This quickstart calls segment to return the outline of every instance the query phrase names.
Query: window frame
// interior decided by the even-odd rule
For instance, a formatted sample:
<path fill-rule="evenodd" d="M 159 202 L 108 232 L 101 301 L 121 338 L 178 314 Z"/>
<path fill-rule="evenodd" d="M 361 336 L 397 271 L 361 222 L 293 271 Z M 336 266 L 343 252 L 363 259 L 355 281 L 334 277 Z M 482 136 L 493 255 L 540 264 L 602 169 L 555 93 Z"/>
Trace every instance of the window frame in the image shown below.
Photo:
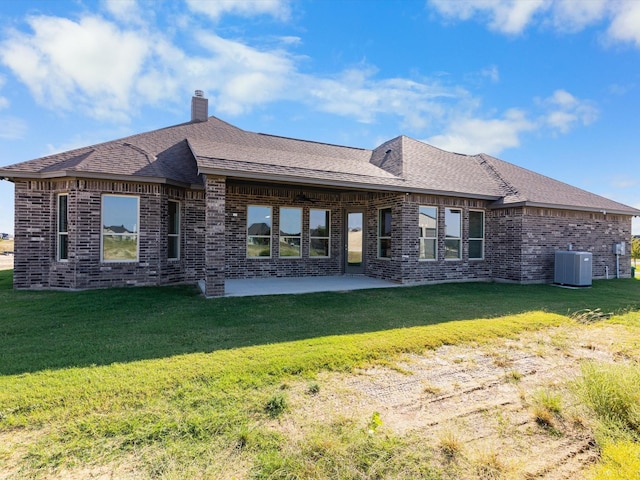
<path fill-rule="evenodd" d="M 138 263 L 140 260 L 140 211 L 141 196 L 137 195 L 107 194 L 101 194 L 100 239 L 100 259 L 101 263 Z M 106 198 L 115 198 L 113 197 L 121 198 L 136 199 L 136 223 L 137 227 L 135 232 L 124 233 L 120 234 L 113 233 L 109 234 L 105 234 L 104 229 L 104 203 Z M 135 235 L 136 243 L 136 255 L 135 259 L 117 259 L 113 260 L 104 258 L 104 241 L 105 235 L 110 237 L 119 236 L 123 237 L 131 234 Z"/>
<path fill-rule="evenodd" d="M 378 217 L 377 240 L 377 258 L 381 260 L 391 260 L 392 256 L 392 233 L 393 211 L 392 207 L 382 207 L 378 209 Z M 386 227 L 386 222 L 382 219 L 383 213 L 387 211 L 390 217 L 389 222 L 389 232 L 383 232 L 383 228 Z M 383 256 L 382 253 L 383 248 L 382 244 L 384 240 L 390 242 L 387 248 L 388 252 L 388 256 Z M 388 235 L 383 235 L 383 233 L 388 233 Z"/>
<path fill-rule="evenodd" d="M 321 209 L 309 208 L 309 259 L 324 259 L 331 258 L 331 209 Z M 314 211 L 325 212 L 326 230 L 327 232 L 326 236 L 322 236 L 312 235 L 311 214 Z M 312 255 L 311 252 L 315 250 L 311 248 L 313 240 L 326 240 L 327 244 L 327 255 Z"/>
<path fill-rule="evenodd" d="M 180 260 L 181 256 L 181 202 L 177 200 L 168 200 L 167 204 L 168 208 L 167 217 L 167 259 L 171 261 Z M 171 249 L 170 247 L 172 238 L 174 238 L 177 251 L 177 256 L 171 256 Z M 177 222 L 171 218 L 171 210 L 169 205 L 176 204 L 176 208 L 175 212 L 177 217 Z M 177 228 L 177 232 L 171 234 L 172 226 L 175 224 Z"/>
<path fill-rule="evenodd" d="M 56 261 L 61 262 L 68 262 L 69 260 L 68 254 L 69 240 L 68 230 L 69 194 L 67 193 L 58 193 L 56 200 Z M 62 198 L 65 198 L 65 208 L 64 217 L 61 214 L 61 202 Z M 64 241 L 66 255 L 62 255 L 63 238 L 66 240 Z M 64 218 L 64 231 L 61 229 L 62 218 Z"/>
<path fill-rule="evenodd" d="M 438 261 L 438 219 L 439 209 L 437 206 L 429 205 L 419 205 L 418 210 L 418 230 L 419 228 L 418 236 L 419 244 L 418 261 Z M 427 208 L 435 210 L 435 236 L 427 236 L 423 235 L 422 227 L 420 227 L 420 217 L 422 208 Z M 434 244 L 434 254 L 433 258 L 422 258 L 422 246 L 423 240 L 432 240 Z"/>
<path fill-rule="evenodd" d="M 303 210 L 301 207 L 280 206 L 279 209 L 278 248 L 278 257 L 285 259 L 295 259 L 302 258 L 302 252 Z M 298 235 L 288 235 L 290 234 L 283 235 L 282 227 L 283 210 L 298 211 L 299 215 L 298 217 L 300 230 Z M 294 239 L 298 239 L 299 255 L 282 255 L 282 243 L 283 239 L 286 239 L 285 243 L 290 246 L 291 246 L 288 240 Z"/>
<path fill-rule="evenodd" d="M 468 240 L 469 248 L 469 259 L 474 261 L 485 260 L 485 248 L 486 226 L 486 215 L 484 210 L 478 210 L 474 209 L 469 211 L 469 236 Z M 471 214 L 482 214 L 482 221 L 481 225 L 482 229 L 482 237 L 471 237 Z M 480 242 L 481 248 L 481 257 L 471 257 L 471 242 Z"/>
<path fill-rule="evenodd" d="M 456 207 L 445 207 L 445 230 L 444 234 L 445 250 L 445 260 L 450 261 L 458 261 L 462 259 L 462 237 L 463 231 L 462 226 L 463 216 L 463 212 L 462 208 Z M 456 237 L 448 235 L 447 214 L 449 212 L 453 213 L 454 211 L 459 213 L 459 218 L 459 236 Z M 457 242 L 458 246 L 458 256 L 454 257 L 447 256 L 448 249 L 447 248 L 447 242 Z"/>
<path fill-rule="evenodd" d="M 251 204 L 247 205 L 246 236 L 246 259 L 271 259 L 273 254 L 272 252 L 273 240 L 273 207 L 268 205 L 261 205 Z M 269 209 L 270 213 L 269 217 L 270 221 L 269 230 L 269 235 L 249 235 L 249 229 L 251 225 L 249 223 L 249 212 L 252 207 L 259 208 L 265 208 Z M 249 247 L 251 238 L 264 238 L 269 240 L 268 244 L 269 246 L 269 255 L 262 256 L 260 255 L 249 255 Z"/>

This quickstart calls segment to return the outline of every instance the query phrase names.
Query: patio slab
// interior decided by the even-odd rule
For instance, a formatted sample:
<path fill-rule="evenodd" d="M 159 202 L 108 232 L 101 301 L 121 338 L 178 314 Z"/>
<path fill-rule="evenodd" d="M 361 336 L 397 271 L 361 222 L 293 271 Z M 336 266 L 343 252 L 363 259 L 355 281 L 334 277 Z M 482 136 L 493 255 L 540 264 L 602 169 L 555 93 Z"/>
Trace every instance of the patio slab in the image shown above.
<path fill-rule="evenodd" d="M 226 279 L 225 284 L 225 297 L 288 294 L 296 294 L 331 291 L 347 291 L 363 289 L 388 288 L 402 286 L 399 284 L 364 276 L 322 276 L 318 277 L 267 278 L 245 279 Z"/>

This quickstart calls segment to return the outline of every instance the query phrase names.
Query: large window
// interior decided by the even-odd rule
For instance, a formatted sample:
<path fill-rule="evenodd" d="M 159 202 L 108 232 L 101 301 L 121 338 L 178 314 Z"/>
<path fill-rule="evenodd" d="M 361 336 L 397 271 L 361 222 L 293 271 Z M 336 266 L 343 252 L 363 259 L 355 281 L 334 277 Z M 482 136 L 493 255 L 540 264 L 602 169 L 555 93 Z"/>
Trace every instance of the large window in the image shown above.
<path fill-rule="evenodd" d="M 248 206 L 247 221 L 247 257 L 271 257 L 271 239 L 272 211 L 271 207 L 263 206 Z"/>
<path fill-rule="evenodd" d="M 297 208 L 281 207 L 279 222 L 280 227 L 279 242 L 279 253 L 280 257 L 301 257 L 302 219 L 302 208 Z"/>
<path fill-rule="evenodd" d="M 460 259 L 462 256 L 461 242 L 462 222 L 462 213 L 460 209 L 445 208 L 445 259 Z"/>
<path fill-rule="evenodd" d="M 484 259 L 484 211 L 469 211 L 469 259 Z"/>
<path fill-rule="evenodd" d="M 167 255 L 169 259 L 180 259 L 180 203 L 176 201 L 168 201 L 168 250 Z"/>
<path fill-rule="evenodd" d="M 309 218 L 309 240 L 310 244 L 309 253 L 310 257 L 330 257 L 330 210 L 310 209 Z"/>
<path fill-rule="evenodd" d="M 435 260 L 437 257 L 437 207 L 423 206 L 419 206 L 419 260 Z"/>
<path fill-rule="evenodd" d="M 57 261 L 64 261 L 68 260 L 68 194 L 60 194 L 57 198 Z"/>
<path fill-rule="evenodd" d="M 102 200 L 102 227 L 101 244 L 102 260 L 106 262 L 134 262 L 138 260 L 139 242 L 138 228 L 139 220 L 139 198 L 134 196 L 103 195 Z"/>
<path fill-rule="evenodd" d="M 379 210 L 378 221 L 378 258 L 391 258 L 391 236 L 392 214 L 392 208 L 384 208 Z"/>

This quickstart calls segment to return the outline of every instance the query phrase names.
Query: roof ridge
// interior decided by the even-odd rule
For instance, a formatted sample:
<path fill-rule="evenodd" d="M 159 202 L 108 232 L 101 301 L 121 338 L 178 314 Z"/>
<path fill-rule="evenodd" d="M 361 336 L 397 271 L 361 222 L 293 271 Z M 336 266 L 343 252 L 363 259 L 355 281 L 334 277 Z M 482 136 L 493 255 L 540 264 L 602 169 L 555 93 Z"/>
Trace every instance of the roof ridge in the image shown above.
<path fill-rule="evenodd" d="M 489 174 L 491 176 L 499 182 L 501 188 L 504 188 L 505 192 L 509 195 L 514 195 L 515 197 L 519 193 L 517 189 L 501 175 L 499 171 L 491 164 L 489 162 L 488 156 L 482 153 L 478 155 L 472 157 L 476 158 L 480 157 L 479 163 Z"/>
<path fill-rule="evenodd" d="M 129 142 L 122 142 L 121 145 L 131 148 L 139 153 L 140 153 L 146 156 L 147 160 L 151 163 L 157 160 L 157 157 L 141 147 L 138 146 Z M 117 143 L 117 140 L 116 142 L 113 143 Z"/>
<path fill-rule="evenodd" d="M 370 151 L 370 149 L 363 148 L 359 147 L 355 147 L 324 142 L 302 139 L 284 136 L 277 135 L 258 132 L 254 133 L 257 135 L 268 137 L 278 138 L 287 140 L 291 140 L 299 142 L 310 143 L 335 147 L 348 149 L 355 150 L 366 151 Z M 245 133 L 253 133 L 255 132 L 251 132 L 245 131 Z"/>

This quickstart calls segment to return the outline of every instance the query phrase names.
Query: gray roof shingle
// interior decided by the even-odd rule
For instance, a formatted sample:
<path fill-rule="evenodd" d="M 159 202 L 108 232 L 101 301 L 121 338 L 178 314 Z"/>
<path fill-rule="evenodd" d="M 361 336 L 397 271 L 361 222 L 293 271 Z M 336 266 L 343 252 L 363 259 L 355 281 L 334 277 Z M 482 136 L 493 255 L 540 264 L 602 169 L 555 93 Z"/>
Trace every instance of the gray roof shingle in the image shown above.
<path fill-rule="evenodd" d="M 202 185 L 201 174 L 219 174 L 233 177 L 352 188 L 445 194 L 493 200 L 496 208 L 514 205 L 533 205 L 639 215 L 640 211 L 484 154 L 464 155 L 445 151 L 406 136 L 391 139 L 373 150 L 341 146 L 245 131 L 211 116 L 207 121 L 186 123 L 0 168 L 0 178 L 42 178 L 68 176 L 131 178 L 155 182 L 160 181 L 185 185 Z"/>

